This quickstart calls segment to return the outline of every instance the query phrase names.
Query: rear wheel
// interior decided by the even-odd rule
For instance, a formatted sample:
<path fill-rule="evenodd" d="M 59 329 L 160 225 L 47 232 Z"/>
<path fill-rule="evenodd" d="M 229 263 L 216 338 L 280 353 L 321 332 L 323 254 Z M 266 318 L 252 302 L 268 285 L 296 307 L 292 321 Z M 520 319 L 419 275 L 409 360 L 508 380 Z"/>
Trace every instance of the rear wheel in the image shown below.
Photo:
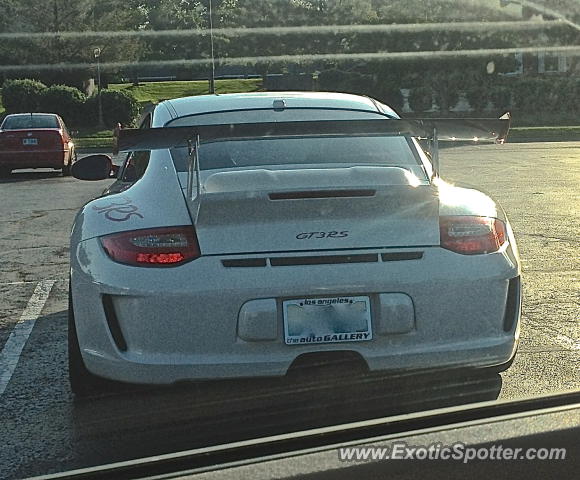
<path fill-rule="evenodd" d="M 83 361 L 77 335 L 73 309 L 71 292 L 69 288 L 68 325 L 68 352 L 69 374 L 69 382 L 73 393 L 78 397 L 85 397 L 98 394 L 106 388 L 107 381 L 91 373 L 86 367 Z"/>

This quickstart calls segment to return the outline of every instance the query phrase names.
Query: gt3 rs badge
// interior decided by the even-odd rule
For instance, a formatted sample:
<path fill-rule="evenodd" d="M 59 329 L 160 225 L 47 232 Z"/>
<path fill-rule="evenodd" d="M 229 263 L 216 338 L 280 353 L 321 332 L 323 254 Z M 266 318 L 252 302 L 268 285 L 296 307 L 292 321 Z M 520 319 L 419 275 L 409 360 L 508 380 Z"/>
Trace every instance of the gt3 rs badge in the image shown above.
<path fill-rule="evenodd" d="M 114 202 L 110 202 L 106 205 L 100 206 L 94 206 L 93 209 L 103 214 L 105 218 L 111 221 L 121 222 L 129 220 L 132 216 L 136 216 L 140 218 L 144 218 L 142 214 L 138 213 L 138 207 L 132 204 L 132 202 L 129 198 L 125 197 Z"/>
<path fill-rule="evenodd" d="M 313 239 L 336 238 L 343 238 L 349 236 L 349 231 L 330 231 L 328 232 L 303 232 L 296 235 L 296 239 L 300 240 L 309 239 Z"/>

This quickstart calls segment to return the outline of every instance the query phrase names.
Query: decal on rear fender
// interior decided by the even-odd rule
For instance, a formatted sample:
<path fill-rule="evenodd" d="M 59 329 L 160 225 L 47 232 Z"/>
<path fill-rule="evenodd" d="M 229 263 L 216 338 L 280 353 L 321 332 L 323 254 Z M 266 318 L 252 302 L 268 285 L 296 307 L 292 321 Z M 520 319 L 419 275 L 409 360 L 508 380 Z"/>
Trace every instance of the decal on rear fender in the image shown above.
<path fill-rule="evenodd" d="M 103 213 L 106 219 L 112 221 L 121 222 L 129 220 L 132 216 L 136 216 L 140 218 L 144 218 L 142 214 L 138 213 L 139 208 L 135 205 L 133 205 L 131 199 L 123 196 L 120 201 L 110 202 L 106 205 L 100 206 L 93 206 L 93 209 L 99 213 Z"/>

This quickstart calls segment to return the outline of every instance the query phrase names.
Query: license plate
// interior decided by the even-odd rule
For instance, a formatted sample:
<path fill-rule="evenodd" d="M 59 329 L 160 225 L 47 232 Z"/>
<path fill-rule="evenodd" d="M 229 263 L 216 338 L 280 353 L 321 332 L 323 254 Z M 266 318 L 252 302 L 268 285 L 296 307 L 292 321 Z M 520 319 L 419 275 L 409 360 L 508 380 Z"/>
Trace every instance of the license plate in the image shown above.
<path fill-rule="evenodd" d="M 36 138 L 23 138 L 22 141 L 23 145 L 38 145 L 38 139 Z"/>
<path fill-rule="evenodd" d="M 286 345 L 296 345 L 329 343 L 367 341 L 372 339 L 371 314 L 369 297 L 364 296 L 348 297 L 304 298 L 283 301 L 283 306 L 285 341 Z"/>

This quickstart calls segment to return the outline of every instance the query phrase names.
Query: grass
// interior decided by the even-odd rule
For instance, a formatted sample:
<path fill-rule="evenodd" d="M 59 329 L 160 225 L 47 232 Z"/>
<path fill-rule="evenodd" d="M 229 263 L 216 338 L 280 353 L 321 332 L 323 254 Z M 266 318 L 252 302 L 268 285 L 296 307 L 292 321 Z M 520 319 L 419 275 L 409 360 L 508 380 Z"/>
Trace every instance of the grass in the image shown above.
<path fill-rule="evenodd" d="M 580 133 L 580 126 L 533 126 L 529 127 L 516 127 L 511 129 L 523 133 L 527 133 L 531 134 L 540 133 L 558 132 L 565 133 L 576 134 Z"/>
<path fill-rule="evenodd" d="M 152 103 L 156 103 L 163 100 L 191 96 L 200 95 L 209 93 L 209 88 L 208 81 L 173 81 L 169 82 L 152 82 L 142 83 L 136 86 L 129 84 L 110 84 L 108 89 L 126 91 L 132 94 L 141 104 Z M 259 91 L 262 90 L 262 79 L 228 79 L 226 80 L 215 80 L 216 93 L 233 93 Z"/>
<path fill-rule="evenodd" d="M 539 127 L 535 126 L 533 127 L 517 127 L 510 129 L 508 141 L 570 141 L 580 141 L 580 126 L 559 126 Z"/>
<path fill-rule="evenodd" d="M 78 138 L 108 138 L 112 137 L 112 130 L 108 129 L 103 130 L 96 127 L 90 128 L 83 128 L 75 131 L 74 136 Z"/>
<path fill-rule="evenodd" d="M 104 149 L 111 150 L 113 145 L 112 130 L 107 129 L 103 130 L 96 127 L 84 128 L 72 132 L 75 144 L 78 149 Z"/>

